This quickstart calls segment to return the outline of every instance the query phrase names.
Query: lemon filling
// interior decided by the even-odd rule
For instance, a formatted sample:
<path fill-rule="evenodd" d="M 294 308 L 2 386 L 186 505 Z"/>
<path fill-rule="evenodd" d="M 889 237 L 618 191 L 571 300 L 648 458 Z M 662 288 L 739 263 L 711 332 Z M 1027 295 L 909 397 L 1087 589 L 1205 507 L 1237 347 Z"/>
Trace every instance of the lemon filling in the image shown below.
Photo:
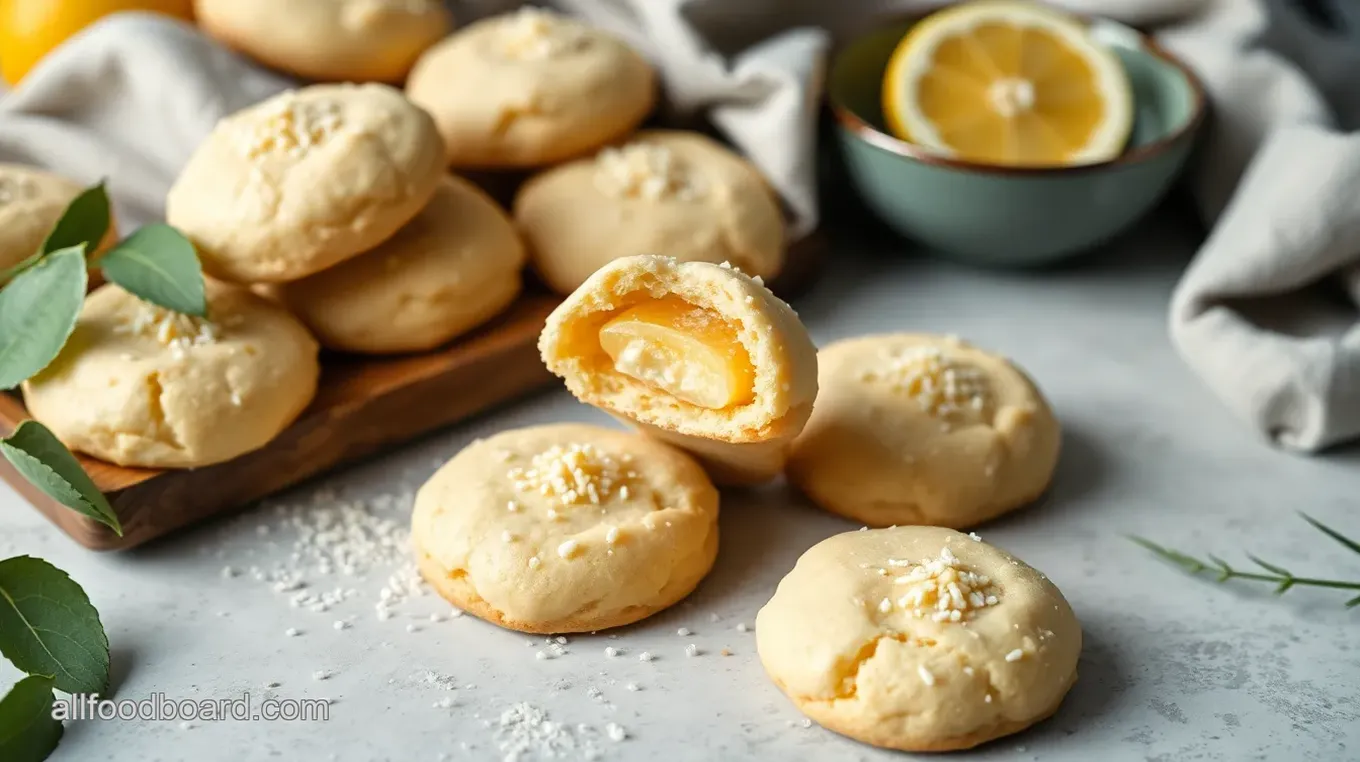
<path fill-rule="evenodd" d="M 749 355 L 738 339 L 734 327 L 714 311 L 693 305 L 675 297 L 666 297 L 630 308 L 605 324 L 599 334 L 600 346 L 613 362 L 614 369 L 620 373 L 691 404 L 708 409 L 721 409 L 750 402 L 754 397 L 754 371 Z"/>

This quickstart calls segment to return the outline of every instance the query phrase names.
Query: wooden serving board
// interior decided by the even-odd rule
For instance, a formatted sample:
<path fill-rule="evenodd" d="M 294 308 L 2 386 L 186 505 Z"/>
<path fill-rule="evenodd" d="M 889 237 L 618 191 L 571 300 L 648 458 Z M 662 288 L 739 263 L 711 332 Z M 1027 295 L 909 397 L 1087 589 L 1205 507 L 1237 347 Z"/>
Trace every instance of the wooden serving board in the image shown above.
<path fill-rule="evenodd" d="M 553 384 L 557 380 L 542 365 L 536 343 L 545 320 L 560 299 L 532 286 L 511 308 L 480 330 L 434 352 L 398 357 L 365 357 L 325 354 L 317 397 L 301 417 L 264 448 L 218 465 L 193 470 L 159 470 L 122 467 L 79 455 L 80 462 L 115 510 L 125 533 L 121 538 L 102 525 L 63 506 L 40 492 L 0 457 L 0 476 L 49 520 L 83 546 L 96 550 L 123 550 L 250 503 L 319 474 Z M 803 290 L 816 275 L 823 249 L 821 237 L 813 236 L 791 247 L 785 272 L 770 286 L 785 299 Z M 19 394 L 0 394 L 0 435 L 8 436 L 28 415 Z"/>

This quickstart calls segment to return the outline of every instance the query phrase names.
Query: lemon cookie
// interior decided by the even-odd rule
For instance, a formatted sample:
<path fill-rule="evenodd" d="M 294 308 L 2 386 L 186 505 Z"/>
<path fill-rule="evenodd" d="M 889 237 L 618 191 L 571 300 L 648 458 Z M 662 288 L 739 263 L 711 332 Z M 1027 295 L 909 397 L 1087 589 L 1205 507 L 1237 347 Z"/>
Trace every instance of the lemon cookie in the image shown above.
<path fill-rule="evenodd" d="M 436 347 L 490 319 L 512 302 L 520 290 L 525 250 L 506 213 L 484 193 L 462 178 L 445 178 L 426 208 L 391 238 L 373 250 L 306 278 L 277 286 L 272 291 L 309 326 L 324 346 L 337 350 L 374 353 L 422 351 Z"/>
<path fill-rule="evenodd" d="M 58 175 L 27 166 L 0 163 L 0 271 L 13 267 L 37 252 L 72 200 L 84 190 L 79 184 Z M 97 249 L 102 250 L 112 245 L 117 239 L 116 225 L 111 221 L 110 228 Z"/>
<path fill-rule="evenodd" d="M 1019 731 L 1052 715 L 1075 681 L 1082 640 L 1081 626 L 1060 591 L 1041 573 L 998 548 L 946 528 L 900 527 L 840 534 L 815 545 L 802 556 L 755 619 L 758 654 L 769 676 L 803 713 L 825 727 L 865 743 L 904 751 L 944 751 L 968 748 Z"/>
<path fill-rule="evenodd" d="M 595 273 L 549 316 L 538 345 L 547 368 L 562 379 L 577 398 L 636 424 L 647 433 L 688 450 L 701 459 L 715 479 L 725 483 L 754 483 L 774 477 L 783 466 L 785 450 L 809 417 L 817 390 L 817 351 L 793 310 L 759 282 L 731 267 L 703 262 L 683 263 L 667 256 L 643 255 L 614 260 Z"/>
<path fill-rule="evenodd" d="M 195 14 L 200 27 L 212 37 L 272 67 L 312 80 L 401 82 L 421 53 L 448 33 L 453 18 L 440 0 L 213 0 L 195 0 Z"/>
<path fill-rule="evenodd" d="M 670 606 L 690 593 L 711 568 L 718 548 L 718 493 L 698 465 L 678 451 L 634 434 L 579 424 L 557 424 L 514 430 L 472 443 L 444 466 L 417 492 L 411 536 L 422 575 L 449 601 L 472 614 L 510 629 L 540 633 L 591 631 L 633 623 Z"/>
<path fill-rule="evenodd" d="M 449 164 L 465 168 L 537 167 L 583 154 L 630 133 L 652 109 L 656 99 L 656 75 L 649 64 L 621 40 L 562 15 L 527 6 L 517 12 L 483 19 L 457 32 L 427 51 L 417 62 L 406 85 L 410 98 L 433 114 L 446 143 Z"/>
<path fill-rule="evenodd" d="M 623 146 L 606 148 L 593 158 L 581 159 L 546 171 L 527 182 L 514 204 L 515 219 L 529 244 L 535 268 L 550 287 L 566 295 L 604 264 L 621 257 L 644 253 L 664 254 L 682 261 L 729 262 L 751 275 L 772 279 L 782 269 L 785 253 L 784 224 L 776 198 L 756 169 L 730 150 L 702 134 L 679 131 L 645 131 Z"/>
<path fill-rule="evenodd" d="M 440 139 L 429 116 L 390 87 L 371 85 L 319 85 L 284 93 L 223 119 L 194 153 L 169 192 L 166 205 L 167 221 L 190 237 L 197 246 L 205 268 L 212 276 L 243 283 L 289 281 L 312 274 L 370 249 L 390 237 L 426 205 L 443 175 Z"/>
<path fill-rule="evenodd" d="M 1058 458 L 1061 436 L 1058 423 L 1044 397 L 1022 371 L 1003 358 L 949 337 L 898 334 L 861 337 L 837 342 L 822 349 L 818 358 L 820 389 L 815 410 L 791 451 L 787 471 L 789 478 L 823 508 L 871 526 L 918 524 L 967 528 L 1036 499 L 1048 485 Z"/>
<path fill-rule="evenodd" d="M 192 468 L 224 461 L 262 447 L 296 418 L 314 396 L 319 373 L 318 346 L 303 326 L 282 308 L 241 288 L 208 282 L 209 322 L 148 305 L 115 285 L 102 286 L 88 296 L 70 340 L 52 365 L 23 385 L 28 412 L 73 449 L 123 466 Z"/>

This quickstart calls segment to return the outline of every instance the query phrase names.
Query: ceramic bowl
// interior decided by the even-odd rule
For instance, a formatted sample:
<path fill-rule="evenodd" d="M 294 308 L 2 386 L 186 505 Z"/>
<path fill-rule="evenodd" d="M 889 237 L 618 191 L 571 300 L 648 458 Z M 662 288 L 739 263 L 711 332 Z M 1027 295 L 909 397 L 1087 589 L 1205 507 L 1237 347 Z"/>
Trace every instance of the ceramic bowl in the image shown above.
<path fill-rule="evenodd" d="M 1093 34 L 1117 53 L 1130 79 L 1135 99 L 1135 123 L 1129 144 L 1120 156 L 1107 162 L 1064 168 L 1019 168 L 982 164 L 945 157 L 892 136 L 884 124 L 880 100 L 884 70 L 895 47 L 914 22 L 891 24 L 848 44 L 835 56 L 828 81 L 828 94 L 846 173 L 863 202 L 889 227 L 943 255 L 977 264 L 1004 266 L 1044 265 L 1094 248 L 1132 226 L 1159 202 L 1184 168 L 1208 109 L 1202 85 L 1189 69 L 1139 31 L 1108 21 L 1091 21 Z"/>

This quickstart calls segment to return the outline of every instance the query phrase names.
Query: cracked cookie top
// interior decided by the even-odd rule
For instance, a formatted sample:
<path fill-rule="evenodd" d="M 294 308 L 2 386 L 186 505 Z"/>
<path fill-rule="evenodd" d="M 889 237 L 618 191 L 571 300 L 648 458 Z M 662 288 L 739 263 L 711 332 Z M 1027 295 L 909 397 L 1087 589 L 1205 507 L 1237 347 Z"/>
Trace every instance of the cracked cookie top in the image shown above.
<path fill-rule="evenodd" d="M 1052 713 L 1072 684 L 1081 647 L 1081 628 L 1063 595 L 1042 573 L 977 537 L 942 528 L 913 526 L 845 533 L 819 543 L 802 556 L 757 618 L 758 650 L 768 673 L 805 714 L 827 727 L 875 745 L 919 751 L 965 748 L 1018 730 Z"/>
<path fill-rule="evenodd" d="M 227 460 L 263 446 L 294 419 L 313 397 L 319 372 L 317 344 L 299 322 L 280 307 L 243 289 L 208 281 L 209 321 L 173 313 L 141 301 L 116 285 L 105 285 L 88 295 L 73 334 L 58 357 L 46 369 L 23 385 L 29 413 L 75 450 L 125 466 L 193 468 Z"/>
<path fill-rule="evenodd" d="M 414 217 L 432 197 L 444 172 L 441 139 L 431 118 L 392 87 L 374 84 L 314 85 L 280 94 L 223 118 L 190 157 L 166 197 L 166 220 L 191 238 L 200 253 L 205 271 L 218 278 L 240 283 L 285 282 L 318 272 L 378 246 Z"/>

